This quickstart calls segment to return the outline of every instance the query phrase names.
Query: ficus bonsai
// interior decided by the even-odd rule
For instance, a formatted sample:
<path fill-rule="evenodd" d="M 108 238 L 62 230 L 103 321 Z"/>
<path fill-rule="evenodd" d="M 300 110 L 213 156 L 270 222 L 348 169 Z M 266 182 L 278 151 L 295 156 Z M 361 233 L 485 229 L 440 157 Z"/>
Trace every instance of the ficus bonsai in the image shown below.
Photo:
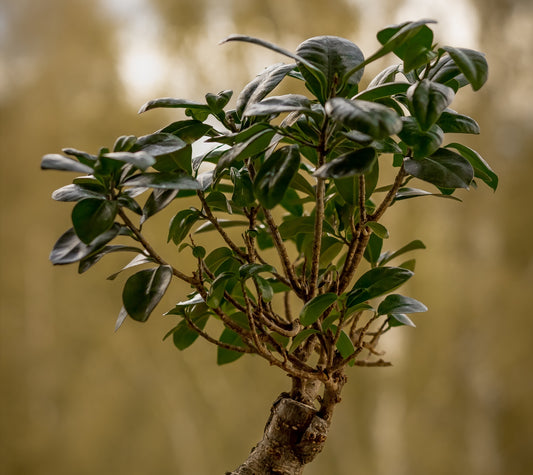
<path fill-rule="evenodd" d="M 127 317 L 145 323 L 174 278 L 188 285 L 190 293 L 176 296 L 177 304 L 167 312 L 174 324 L 167 335 L 181 351 L 201 337 L 217 347 L 217 364 L 224 365 L 246 354 L 259 356 L 289 375 L 293 383 L 273 404 L 263 439 L 232 474 L 300 474 L 322 449 L 336 404 L 346 381 L 346 371 L 354 366 L 389 366 L 376 347 L 382 335 L 400 325 L 415 326 L 408 315 L 428 310 L 424 304 L 394 291 L 413 276 L 415 259 L 403 260 L 404 254 L 426 247 L 416 239 L 393 251 L 382 250 L 389 232 L 380 221 L 389 207 L 401 201 L 430 195 L 457 200 L 453 192 L 483 183 L 496 190 L 498 178 L 479 154 L 463 144 L 444 141 L 447 133 L 479 134 L 477 121 L 449 108 L 458 91 L 469 83 L 475 92 L 486 82 L 488 68 L 483 54 L 473 50 L 435 45 L 429 19 L 387 27 L 376 34 L 381 47 L 366 59 L 354 42 L 334 36 L 319 36 L 304 41 L 293 53 L 252 36 L 230 36 L 225 42 L 241 41 L 265 47 L 289 58 L 291 62 L 271 65 L 243 88 L 230 110 L 231 90 L 206 95 L 202 102 L 162 97 L 144 104 L 140 113 L 156 108 L 182 108 L 186 116 L 147 136 L 119 136 L 112 149 L 103 148 L 95 155 L 69 148 L 43 157 L 42 168 L 78 172 L 84 174 L 53 193 L 54 200 L 76 203 L 72 210 L 72 227 L 59 238 L 49 256 L 53 264 L 78 263 L 78 272 L 84 273 L 108 253 L 125 252 L 136 256 L 122 269 L 133 274 L 125 281 L 117 329 Z M 194 266 L 188 269 L 164 259 L 145 237 L 144 228 L 148 220 L 166 207 L 174 209 L 167 238 L 177 253 L 192 253 Z M 369 82 L 365 90 L 360 86 L 365 66 L 392 52 L 402 63 L 387 67 Z M 288 86 L 307 93 L 271 95 L 282 81 Z"/>

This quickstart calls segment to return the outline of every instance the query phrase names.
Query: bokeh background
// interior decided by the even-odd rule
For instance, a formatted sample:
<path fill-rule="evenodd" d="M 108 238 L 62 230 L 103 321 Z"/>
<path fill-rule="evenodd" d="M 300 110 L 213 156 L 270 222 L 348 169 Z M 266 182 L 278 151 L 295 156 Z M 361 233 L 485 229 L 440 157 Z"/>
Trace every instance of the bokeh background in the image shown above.
<path fill-rule="evenodd" d="M 205 93 L 243 86 L 265 66 L 284 59 L 252 45 L 216 45 L 232 32 L 259 36 L 293 50 L 310 35 L 331 34 L 348 37 L 370 54 L 377 46 L 375 32 L 388 24 L 427 17 L 439 20 L 435 34 L 439 43 L 484 50 L 491 68 L 489 83 L 476 95 L 465 87 L 455 108 L 478 119 L 483 135 L 462 138 L 480 152 L 500 175 L 500 186 L 496 194 L 485 187 L 463 195 L 463 204 L 428 197 L 401 203 L 387 219 L 393 247 L 419 237 L 429 249 L 418 254 L 418 267 L 407 291 L 430 306 L 430 312 L 416 318 L 417 329 L 399 328 L 384 342 L 394 367 L 352 369 L 325 450 L 307 470 L 308 475 L 421 475 L 525 475 L 533 472 L 532 284 L 533 118 L 533 3 L 529 0 L 189 0 L 0 0 L 0 471 L 1 475 L 145 474 L 214 475 L 237 467 L 261 436 L 271 402 L 289 386 L 289 379 L 257 358 L 244 358 L 229 366 L 216 367 L 215 349 L 200 341 L 183 354 L 161 338 L 174 322 L 160 315 L 183 297 L 185 289 L 176 284 L 147 324 L 128 321 L 118 333 L 113 332 L 124 276 L 111 283 L 104 278 L 127 262 L 126 256 L 108 257 L 89 272 L 78 277 L 75 266 L 53 268 L 47 259 L 52 244 L 69 225 L 70 205 L 51 201 L 50 192 L 66 183 L 72 174 L 39 171 L 40 157 L 67 146 L 94 152 L 123 134 L 145 135 L 180 117 L 180 112 L 155 111 L 139 116 L 135 112 L 144 101 L 161 96 L 201 99 Z M 155 218 L 151 238 L 162 240 L 170 214 Z M 168 259 L 179 258 L 171 248 Z"/>

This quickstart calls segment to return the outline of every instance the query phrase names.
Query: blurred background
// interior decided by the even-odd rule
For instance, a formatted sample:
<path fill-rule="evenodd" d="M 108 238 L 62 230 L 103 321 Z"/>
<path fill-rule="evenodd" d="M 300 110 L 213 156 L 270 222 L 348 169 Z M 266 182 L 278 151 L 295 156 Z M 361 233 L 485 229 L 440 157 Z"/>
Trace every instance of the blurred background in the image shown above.
<path fill-rule="evenodd" d="M 212 475 L 236 468 L 261 436 L 271 402 L 290 385 L 287 377 L 257 358 L 244 358 L 229 366 L 216 367 L 215 349 L 200 341 L 183 354 L 162 338 L 175 321 L 160 315 L 184 297 L 185 289 L 176 284 L 146 324 L 129 321 L 114 334 L 124 276 L 111 283 L 104 278 L 129 261 L 126 256 L 108 257 L 86 274 L 78 276 L 75 266 L 54 267 L 46 260 L 55 241 L 70 225 L 70 205 L 50 200 L 51 191 L 68 183 L 73 174 L 39 171 L 40 156 L 69 146 L 95 153 L 122 134 L 145 135 L 180 117 L 182 112 L 154 111 L 138 117 L 138 107 L 151 98 L 168 96 L 201 100 L 206 92 L 240 88 L 266 66 L 284 59 L 252 45 L 216 45 L 232 32 L 259 36 L 293 51 L 307 37 L 329 33 L 351 39 L 368 55 L 377 48 L 376 31 L 389 24 L 424 18 L 437 19 L 436 38 L 439 43 L 485 51 L 490 65 L 490 80 L 478 94 L 465 87 L 453 107 L 479 120 L 482 135 L 460 138 L 483 155 L 500 175 L 500 187 L 495 194 L 486 187 L 462 195 L 464 204 L 427 197 L 400 203 L 387 218 L 393 248 L 418 237 L 429 249 L 418 253 L 417 273 L 406 292 L 427 304 L 431 311 L 416 318 L 417 328 L 399 328 L 383 341 L 394 367 L 352 369 L 324 451 L 306 471 L 307 475 L 530 474 L 533 469 L 533 405 L 531 292 L 533 287 L 532 218 L 533 139 L 532 86 L 533 3 L 529 0 L 283 0 L 0 0 L 0 141 L 2 145 L 0 200 L 0 467 L 1 475 L 145 474 Z M 150 237 L 164 241 L 170 214 L 155 218 Z M 390 56 L 376 70 L 395 60 Z"/>

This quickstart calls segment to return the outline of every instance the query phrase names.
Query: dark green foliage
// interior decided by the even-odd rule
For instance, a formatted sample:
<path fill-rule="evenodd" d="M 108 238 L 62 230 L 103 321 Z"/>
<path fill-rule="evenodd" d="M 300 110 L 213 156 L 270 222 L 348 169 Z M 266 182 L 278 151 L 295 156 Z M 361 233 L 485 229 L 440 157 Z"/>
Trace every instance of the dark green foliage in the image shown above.
<path fill-rule="evenodd" d="M 156 108 L 182 109 L 186 117 L 143 137 L 128 135 L 117 138 L 112 151 L 103 147 L 96 155 L 72 149 L 42 157 L 42 168 L 76 172 L 84 175 L 52 193 L 56 201 L 73 202 L 72 227 L 58 239 L 49 258 L 55 264 L 79 263 L 79 272 L 85 272 L 107 254 L 129 252 L 137 256 L 119 272 L 131 272 L 133 267 L 150 264 L 126 278 L 117 328 L 127 316 L 144 323 L 165 294 L 173 277 L 188 285 L 193 292 L 166 314 L 177 320 L 168 334 L 178 349 L 188 348 L 199 336 L 218 346 L 217 363 L 232 363 L 245 353 L 258 354 L 293 376 L 326 379 L 348 365 L 382 363 L 368 360 L 377 353 L 372 349 L 379 336 L 397 325 L 415 326 L 407 315 L 428 310 L 416 299 L 392 293 L 414 275 L 415 259 L 397 262 L 400 256 L 426 247 L 417 239 L 394 251 L 384 250 L 389 231 L 380 221 L 386 210 L 396 202 L 430 195 L 456 200 L 455 189 L 469 189 L 477 178 L 495 191 L 499 177 L 478 153 L 461 143 L 447 141 L 447 133 L 480 134 L 479 124 L 472 118 L 450 109 L 451 103 L 467 83 L 476 91 L 486 82 L 488 70 L 484 54 L 467 49 L 435 45 L 430 19 L 389 26 L 377 33 L 378 50 L 366 58 L 358 46 L 347 39 L 321 35 L 304 41 L 294 53 L 264 40 L 238 35 L 226 39 L 263 46 L 291 60 L 270 66 L 243 88 L 232 106 L 230 90 L 207 94 L 202 102 L 170 98 L 153 99 L 141 107 L 140 113 Z M 168 241 L 177 247 L 168 255 L 186 254 L 193 268 L 165 261 L 146 239 L 143 228 L 153 216 L 169 206 L 174 210 L 169 226 Z M 364 66 L 392 52 L 402 63 L 385 68 L 360 91 Z M 276 87 L 289 78 L 302 84 L 297 93 L 275 94 Z M 194 143 L 210 144 L 210 149 L 194 156 Z M 264 251 L 272 250 L 277 256 L 272 262 Z M 130 244 L 110 243 L 115 239 L 130 240 Z M 310 355 L 317 352 L 321 367 Z"/>

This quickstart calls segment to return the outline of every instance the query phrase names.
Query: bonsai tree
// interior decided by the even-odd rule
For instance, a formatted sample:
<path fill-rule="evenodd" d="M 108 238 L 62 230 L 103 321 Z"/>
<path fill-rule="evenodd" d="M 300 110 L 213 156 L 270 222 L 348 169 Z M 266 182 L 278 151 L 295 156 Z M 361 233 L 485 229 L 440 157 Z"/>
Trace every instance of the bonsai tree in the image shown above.
<path fill-rule="evenodd" d="M 135 256 L 122 270 L 133 272 L 125 282 L 117 329 L 127 317 L 145 323 L 175 278 L 189 287 L 166 314 L 174 321 L 167 335 L 178 349 L 185 350 L 200 337 L 217 347 L 217 363 L 224 366 L 247 354 L 257 356 L 289 375 L 293 384 L 275 400 L 261 440 L 234 474 L 300 474 L 322 449 L 334 411 L 351 366 L 390 366 L 377 347 L 382 336 L 399 326 L 415 326 L 408 315 L 428 310 L 423 303 L 395 291 L 414 275 L 415 259 L 403 260 L 405 254 L 426 247 L 415 239 L 396 250 L 383 250 L 389 232 L 380 220 L 390 207 L 404 200 L 432 196 L 458 200 L 453 193 L 483 183 L 496 190 L 498 178 L 479 153 L 460 143 L 445 143 L 445 133 L 479 134 L 477 121 L 450 108 L 455 95 L 468 83 L 477 92 L 487 80 L 487 64 L 483 54 L 473 50 L 435 45 L 429 19 L 387 27 L 378 32 L 379 49 L 367 58 L 352 41 L 334 36 L 319 36 L 304 41 L 293 53 L 257 38 L 232 35 L 223 42 L 247 42 L 276 51 L 291 61 L 269 66 L 242 89 L 230 109 L 231 90 L 206 94 L 203 102 L 166 98 L 155 99 L 142 106 L 141 113 L 157 108 L 182 108 L 187 116 L 145 136 L 119 136 L 112 149 L 103 148 L 95 155 L 70 148 L 42 158 L 42 168 L 77 172 L 83 174 L 53 193 L 54 200 L 76 203 L 72 210 L 72 227 L 58 239 L 49 257 L 54 265 L 78 263 L 78 273 L 84 273 L 106 255 L 122 251 Z M 165 260 L 144 235 L 147 221 L 166 207 L 174 209 L 168 232 L 168 243 L 175 248 L 176 263 Z M 392 52 L 402 61 L 385 69 L 370 81 L 365 89 L 360 87 L 365 66 Z M 305 93 L 271 94 L 281 82 Z M 192 254 L 193 268 L 184 268 L 179 253 Z"/>

